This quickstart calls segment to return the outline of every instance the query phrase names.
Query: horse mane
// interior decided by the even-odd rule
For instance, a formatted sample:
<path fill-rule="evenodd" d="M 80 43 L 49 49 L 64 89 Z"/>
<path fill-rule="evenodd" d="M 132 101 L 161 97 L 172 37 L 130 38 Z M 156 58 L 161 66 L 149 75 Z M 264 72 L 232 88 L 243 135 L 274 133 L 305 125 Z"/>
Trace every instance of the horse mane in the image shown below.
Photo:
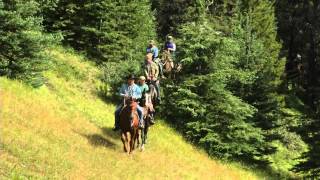
<path fill-rule="evenodd" d="M 137 106 L 136 102 L 130 101 L 132 102 L 128 103 L 126 101 L 126 105 L 122 110 L 120 114 L 120 122 L 119 120 L 120 129 L 124 132 L 131 131 L 131 125 L 130 120 L 132 117 L 132 112 L 136 117 L 134 119 L 135 126 L 138 126 L 138 119 L 139 119 L 138 115 L 136 111 L 136 106 Z"/>
<path fill-rule="evenodd" d="M 147 111 L 154 111 L 153 103 L 152 100 L 152 96 L 150 92 L 149 90 L 149 92 L 145 94 L 145 103 L 144 101 L 145 105 L 144 103 L 144 109 L 145 107 Z"/>
<path fill-rule="evenodd" d="M 164 50 L 162 54 L 162 57 L 163 61 L 167 62 L 165 61 L 171 61 L 170 54 L 170 52 L 166 50 Z"/>

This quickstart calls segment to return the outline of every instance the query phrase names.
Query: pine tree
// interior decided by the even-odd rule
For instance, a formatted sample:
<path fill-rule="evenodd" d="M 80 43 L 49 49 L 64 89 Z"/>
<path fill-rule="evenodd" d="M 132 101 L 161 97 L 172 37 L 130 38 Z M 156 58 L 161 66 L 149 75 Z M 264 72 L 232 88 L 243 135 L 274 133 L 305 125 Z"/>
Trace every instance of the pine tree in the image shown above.
<path fill-rule="evenodd" d="M 270 143 L 270 149 L 274 146 L 282 146 L 288 149 L 288 151 L 300 153 L 303 151 L 305 145 L 298 134 L 293 131 L 302 123 L 302 114 L 295 107 L 291 106 L 289 101 L 293 100 L 290 96 L 286 95 L 286 91 L 283 87 L 283 80 L 285 60 L 279 57 L 281 46 L 277 39 L 276 23 L 275 16 L 275 8 L 272 1 L 253 1 L 249 0 L 239 2 L 239 9 L 241 13 L 239 18 L 241 26 L 245 29 L 245 33 L 241 35 L 243 52 L 242 58 L 244 63 L 241 67 L 255 73 L 254 83 L 240 87 L 236 85 L 235 93 L 242 97 L 247 102 L 257 108 L 256 112 L 253 119 L 258 127 L 262 128 L 266 135 L 266 141 Z M 283 161 L 293 162 L 296 157 L 293 153 L 285 156 Z M 277 160 L 271 159 L 272 163 Z M 279 166 L 277 163 L 272 166 Z M 274 143 L 279 141 L 281 144 Z M 287 171 L 290 169 L 282 169 Z"/>
<path fill-rule="evenodd" d="M 250 121 L 257 109 L 248 104 L 238 97 L 234 95 L 229 86 L 236 82 L 246 84 L 252 82 L 249 73 L 237 68 L 240 63 L 239 58 L 241 53 L 240 48 L 240 44 L 236 38 L 226 36 L 215 30 L 214 25 L 207 21 L 204 21 L 200 24 L 188 23 L 182 26 L 179 32 L 182 36 L 179 58 L 183 64 L 183 75 L 177 84 L 170 86 L 165 89 L 165 95 L 169 101 L 165 101 L 166 109 L 165 113 L 170 119 L 174 119 L 174 123 L 186 134 L 189 139 L 205 148 L 209 154 L 225 158 L 236 158 L 254 161 L 263 161 L 262 156 L 267 147 L 264 141 L 263 133 L 260 128 L 255 127 L 255 122 Z"/>
<path fill-rule="evenodd" d="M 12 78 L 21 79 L 35 86 L 40 86 L 44 81 L 42 75 L 42 71 L 46 69 L 47 63 L 47 59 L 44 57 L 45 53 L 45 48 L 50 38 L 42 34 L 41 18 L 36 15 L 38 11 L 38 4 L 34 1 L 29 1 L 27 2 L 18 0 L 10 1 L 1 0 L 0 3 L 0 43 L 1 47 L 0 52 L 0 74 Z"/>
<path fill-rule="evenodd" d="M 133 61 L 142 60 L 144 53 L 144 49 L 147 44 L 148 40 L 155 38 L 155 29 L 154 18 L 151 10 L 151 6 L 150 2 L 146 0 L 132 1 L 120 0 L 122 1 L 106 0 L 101 1 L 60 1 L 56 4 L 56 8 L 43 8 L 47 15 L 45 19 L 47 30 L 50 32 L 60 32 L 64 35 L 64 43 L 69 44 L 77 50 L 84 51 L 90 56 L 94 58 L 100 64 L 106 62 Z"/>
<path fill-rule="evenodd" d="M 118 85 L 123 81 L 123 77 L 130 73 L 139 73 L 141 65 L 144 61 L 145 49 L 149 40 L 156 38 L 155 21 L 153 13 L 151 10 L 151 2 L 147 0 L 130 1 L 124 0 L 117 1 L 113 0 L 108 0 L 96 1 L 92 0 L 86 1 L 68 1 L 64 0 L 56 1 L 50 1 L 44 0 L 41 1 L 43 13 L 45 14 L 44 20 L 47 31 L 53 33 L 61 33 L 64 38 L 63 42 L 77 50 L 85 53 L 100 66 L 104 69 L 104 75 L 102 78 L 108 85 L 112 87 L 115 93 Z"/>
<path fill-rule="evenodd" d="M 302 111 L 308 117 L 303 119 L 302 123 L 299 131 L 309 146 L 309 151 L 303 154 L 301 158 L 301 162 L 296 166 L 295 171 L 303 172 L 309 177 L 315 178 L 320 176 L 319 162 L 318 159 L 320 158 L 319 151 L 320 146 L 319 144 L 320 140 L 319 133 L 320 129 L 319 124 L 320 95 L 319 93 L 320 85 L 320 79 L 318 75 L 320 72 L 319 63 L 317 59 L 319 59 L 319 44 L 320 40 L 319 35 L 320 31 L 319 20 L 320 1 L 312 0 L 306 1 L 297 1 L 291 2 L 281 1 L 277 1 L 277 15 L 279 23 L 279 28 L 278 30 L 280 38 L 284 41 L 283 55 L 287 57 L 286 71 L 287 75 L 286 79 L 288 83 L 286 87 L 288 92 L 304 103 L 304 107 Z M 298 53 L 301 57 L 301 59 L 297 58 Z"/>
<path fill-rule="evenodd" d="M 158 30 L 158 35 L 162 38 L 163 38 L 169 34 L 176 36 L 178 36 L 178 30 L 180 26 L 186 23 L 193 22 L 198 22 L 202 17 L 205 11 L 205 1 L 203 0 L 190 1 L 186 0 L 161 0 L 156 4 L 155 2 L 153 6 L 157 7 L 156 12 L 157 10 Z"/>

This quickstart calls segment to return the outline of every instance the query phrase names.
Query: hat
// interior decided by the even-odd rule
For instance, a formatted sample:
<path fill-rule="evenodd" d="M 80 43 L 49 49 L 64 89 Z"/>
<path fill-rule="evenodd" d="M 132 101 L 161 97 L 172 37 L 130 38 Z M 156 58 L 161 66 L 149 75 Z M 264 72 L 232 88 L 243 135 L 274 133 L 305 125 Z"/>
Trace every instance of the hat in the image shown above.
<path fill-rule="evenodd" d="M 127 80 L 131 80 L 135 79 L 135 76 L 132 74 L 131 74 L 127 76 Z"/>
<path fill-rule="evenodd" d="M 145 80 L 147 79 L 143 76 L 141 76 L 140 75 L 139 80 Z"/>
<path fill-rule="evenodd" d="M 150 40 L 149 43 L 150 44 L 154 45 L 155 43 L 155 41 L 154 40 Z"/>

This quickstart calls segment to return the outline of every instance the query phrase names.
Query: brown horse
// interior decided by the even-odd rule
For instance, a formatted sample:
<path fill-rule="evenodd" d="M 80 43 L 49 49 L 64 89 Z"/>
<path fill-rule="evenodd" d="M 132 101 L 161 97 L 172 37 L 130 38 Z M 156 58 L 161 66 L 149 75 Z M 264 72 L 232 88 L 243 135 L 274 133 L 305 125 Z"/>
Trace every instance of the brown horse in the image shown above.
<path fill-rule="evenodd" d="M 164 50 L 162 54 L 162 61 L 161 59 L 163 66 L 163 70 L 164 74 L 168 77 L 171 77 L 171 74 L 173 70 L 174 66 L 174 64 L 171 56 L 170 51 L 166 50 Z"/>
<path fill-rule="evenodd" d="M 161 61 L 163 65 L 163 71 L 166 77 L 173 79 L 175 79 L 178 72 L 179 73 L 182 69 L 182 64 L 180 63 L 174 63 L 172 57 L 169 50 L 164 50 L 162 54 L 162 58 Z"/>
<path fill-rule="evenodd" d="M 124 147 L 124 151 L 128 153 L 126 154 L 131 154 L 135 147 L 135 144 L 137 140 L 139 141 L 140 132 L 139 129 L 139 117 L 137 111 L 137 109 L 138 103 L 131 98 L 126 100 L 125 101 L 125 105 L 123 109 L 120 114 L 120 120 L 119 124 L 121 132 L 121 139 L 123 143 Z"/>

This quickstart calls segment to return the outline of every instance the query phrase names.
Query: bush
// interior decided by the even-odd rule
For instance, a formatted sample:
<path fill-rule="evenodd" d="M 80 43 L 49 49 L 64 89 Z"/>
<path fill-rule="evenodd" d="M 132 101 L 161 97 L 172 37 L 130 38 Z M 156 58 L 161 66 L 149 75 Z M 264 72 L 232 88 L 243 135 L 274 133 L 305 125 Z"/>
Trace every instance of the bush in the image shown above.
<path fill-rule="evenodd" d="M 49 43 L 53 41 L 53 37 L 42 33 L 41 23 L 42 19 L 35 14 L 38 12 L 38 4 L 34 1 L 28 1 L 28 2 L 16 0 L 11 2 L 4 1 L 0 1 L 0 42 L 1 46 L 0 51 L 0 75 L 22 80 L 35 87 L 41 86 L 45 81 L 41 73 L 48 68 L 48 60 L 46 57 L 46 53 L 45 49 Z"/>

